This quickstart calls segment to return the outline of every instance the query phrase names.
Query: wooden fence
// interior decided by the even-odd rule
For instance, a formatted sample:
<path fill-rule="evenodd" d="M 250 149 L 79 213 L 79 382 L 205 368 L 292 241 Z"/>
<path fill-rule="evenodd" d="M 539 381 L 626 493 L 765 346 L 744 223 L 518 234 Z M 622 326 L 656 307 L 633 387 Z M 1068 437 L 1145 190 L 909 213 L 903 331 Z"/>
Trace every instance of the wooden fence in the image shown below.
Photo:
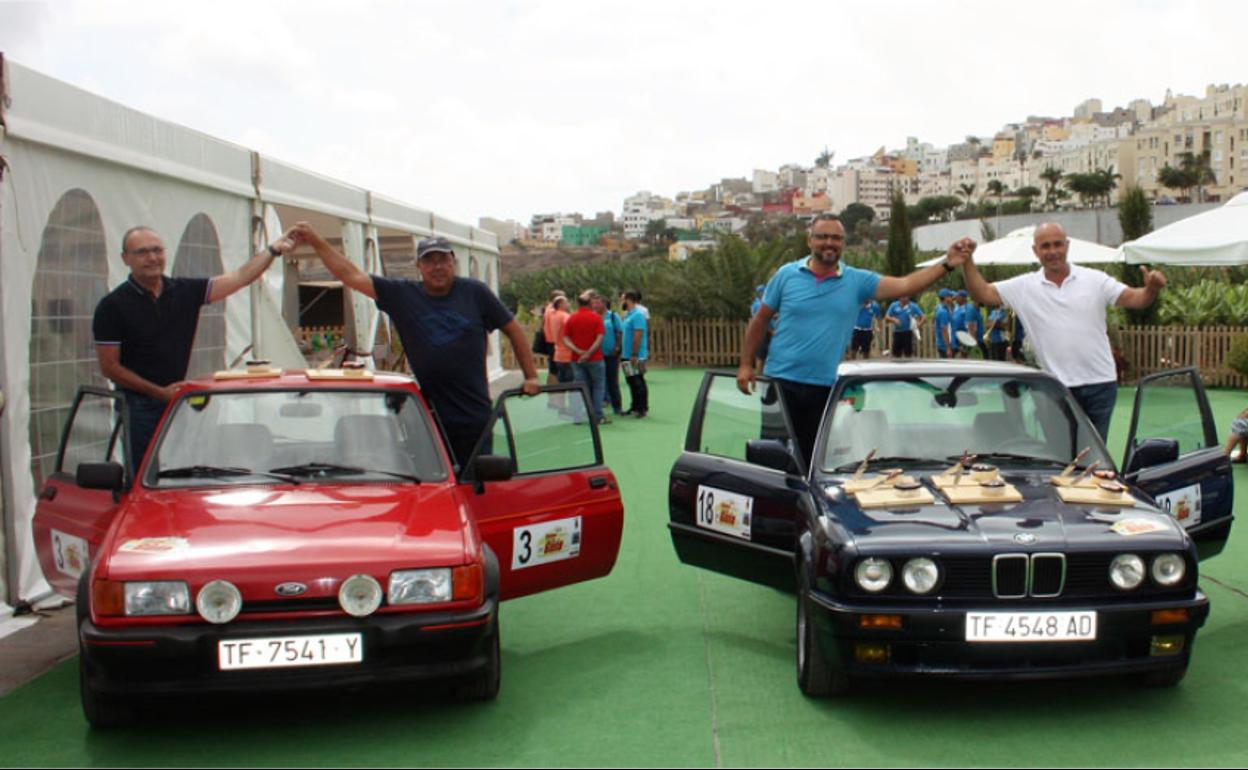
<path fill-rule="evenodd" d="M 1111 331 L 1111 341 L 1117 354 L 1122 383 L 1133 384 L 1139 377 L 1171 368 L 1193 366 L 1199 369 L 1206 385 L 1214 387 L 1248 388 L 1248 378 L 1230 369 L 1226 364 L 1231 346 L 1235 339 L 1248 334 L 1248 327 L 1176 327 L 1140 326 L 1119 328 Z M 736 368 L 746 321 L 705 320 L 685 321 L 654 319 L 651 324 L 650 361 L 653 365 L 699 367 L 725 366 Z M 936 358 L 934 333 L 927 324 L 921 331 L 915 352 L 917 357 Z M 879 358 L 891 345 L 891 335 L 876 333 L 872 348 L 872 358 Z M 509 344 L 504 344 L 504 367 L 518 368 Z M 545 370 L 546 358 L 538 355 L 539 370 Z M 535 326 L 529 326 L 524 333 L 531 340 Z"/>

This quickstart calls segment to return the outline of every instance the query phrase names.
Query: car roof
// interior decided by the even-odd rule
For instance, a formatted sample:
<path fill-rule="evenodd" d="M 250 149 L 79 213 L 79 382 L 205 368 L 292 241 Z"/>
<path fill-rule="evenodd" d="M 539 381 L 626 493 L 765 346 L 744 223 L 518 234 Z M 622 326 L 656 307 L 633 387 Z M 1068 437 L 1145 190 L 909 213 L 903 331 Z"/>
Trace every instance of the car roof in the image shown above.
<path fill-rule="evenodd" d="M 1053 380 L 1052 375 L 1032 367 L 1013 363 L 967 359 L 910 359 L 906 360 L 886 359 L 877 359 L 866 361 L 842 362 L 838 369 L 838 378 L 850 377 L 873 378 L 891 378 L 901 376 L 930 376 L 1037 377 Z"/>
<path fill-rule="evenodd" d="M 197 390 L 230 391 L 257 389 L 263 390 L 293 388 L 308 389 L 349 389 L 353 390 L 379 388 L 407 387 L 420 390 L 412 376 L 398 373 L 368 371 L 362 376 L 339 376 L 332 379 L 314 379 L 309 376 L 309 369 L 287 369 L 270 376 L 245 377 L 237 376 L 231 377 L 220 372 L 189 381 L 187 386 Z"/>

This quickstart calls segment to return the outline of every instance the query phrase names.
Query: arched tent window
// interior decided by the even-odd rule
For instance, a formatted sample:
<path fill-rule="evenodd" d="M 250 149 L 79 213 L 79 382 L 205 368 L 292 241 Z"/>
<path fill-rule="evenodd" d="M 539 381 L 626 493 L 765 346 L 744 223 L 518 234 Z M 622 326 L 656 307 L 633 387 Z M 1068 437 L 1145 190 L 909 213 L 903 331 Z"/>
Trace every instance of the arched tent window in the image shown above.
<path fill-rule="evenodd" d="M 173 264 L 172 276 L 182 278 L 214 277 L 224 272 L 218 237 L 212 221 L 207 215 L 201 213 L 192 218 L 182 234 Z M 225 302 L 217 302 L 202 307 L 187 373 L 188 379 L 200 376 L 225 368 L 226 329 Z"/>
<path fill-rule="evenodd" d="M 30 341 L 31 408 L 30 431 L 32 470 L 37 488 L 54 469 L 60 435 L 77 389 L 82 385 L 107 386 L 100 372 L 93 342 L 92 319 L 97 303 L 107 294 L 108 253 L 101 217 L 91 195 L 78 188 L 65 193 L 54 208 L 43 231 L 32 289 L 32 317 Z"/>

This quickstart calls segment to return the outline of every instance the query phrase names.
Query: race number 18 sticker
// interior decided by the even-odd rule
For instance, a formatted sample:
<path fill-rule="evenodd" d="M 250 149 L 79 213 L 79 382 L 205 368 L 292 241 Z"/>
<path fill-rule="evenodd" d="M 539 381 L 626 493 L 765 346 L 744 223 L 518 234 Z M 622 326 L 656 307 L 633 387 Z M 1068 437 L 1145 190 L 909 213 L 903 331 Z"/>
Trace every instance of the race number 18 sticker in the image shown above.
<path fill-rule="evenodd" d="M 1190 528 L 1201 523 L 1202 517 L 1202 507 L 1201 486 L 1197 484 L 1174 490 L 1168 493 L 1157 495 L 1155 498 L 1159 506 L 1173 517 L 1186 528 Z"/>
<path fill-rule="evenodd" d="M 746 540 L 751 540 L 751 529 L 753 498 L 708 486 L 699 486 L 697 495 L 695 517 L 697 526 L 737 537 Z"/>
<path fill-rule="evenodd" d="M 517 570 L 542 564 L 575 558 L 579 555 L 581 544 L 581 516 L 524 527 L 519 527 L 513 530 L 513 550 L 512 569 Z"/>

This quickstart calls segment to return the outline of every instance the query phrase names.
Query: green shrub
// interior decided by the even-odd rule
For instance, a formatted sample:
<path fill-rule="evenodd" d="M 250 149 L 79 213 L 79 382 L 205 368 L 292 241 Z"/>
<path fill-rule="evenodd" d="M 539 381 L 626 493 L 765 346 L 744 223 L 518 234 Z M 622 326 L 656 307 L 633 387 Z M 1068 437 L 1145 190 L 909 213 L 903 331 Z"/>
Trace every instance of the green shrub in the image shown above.
<path fill-rule="evenodd" d="M 1227 361 L 1229 367 L 1235 371 L 1243 375 L 1248 376 L 1248 336 L 1241 336 L 1234 341 L 1230 350 Z"/>

